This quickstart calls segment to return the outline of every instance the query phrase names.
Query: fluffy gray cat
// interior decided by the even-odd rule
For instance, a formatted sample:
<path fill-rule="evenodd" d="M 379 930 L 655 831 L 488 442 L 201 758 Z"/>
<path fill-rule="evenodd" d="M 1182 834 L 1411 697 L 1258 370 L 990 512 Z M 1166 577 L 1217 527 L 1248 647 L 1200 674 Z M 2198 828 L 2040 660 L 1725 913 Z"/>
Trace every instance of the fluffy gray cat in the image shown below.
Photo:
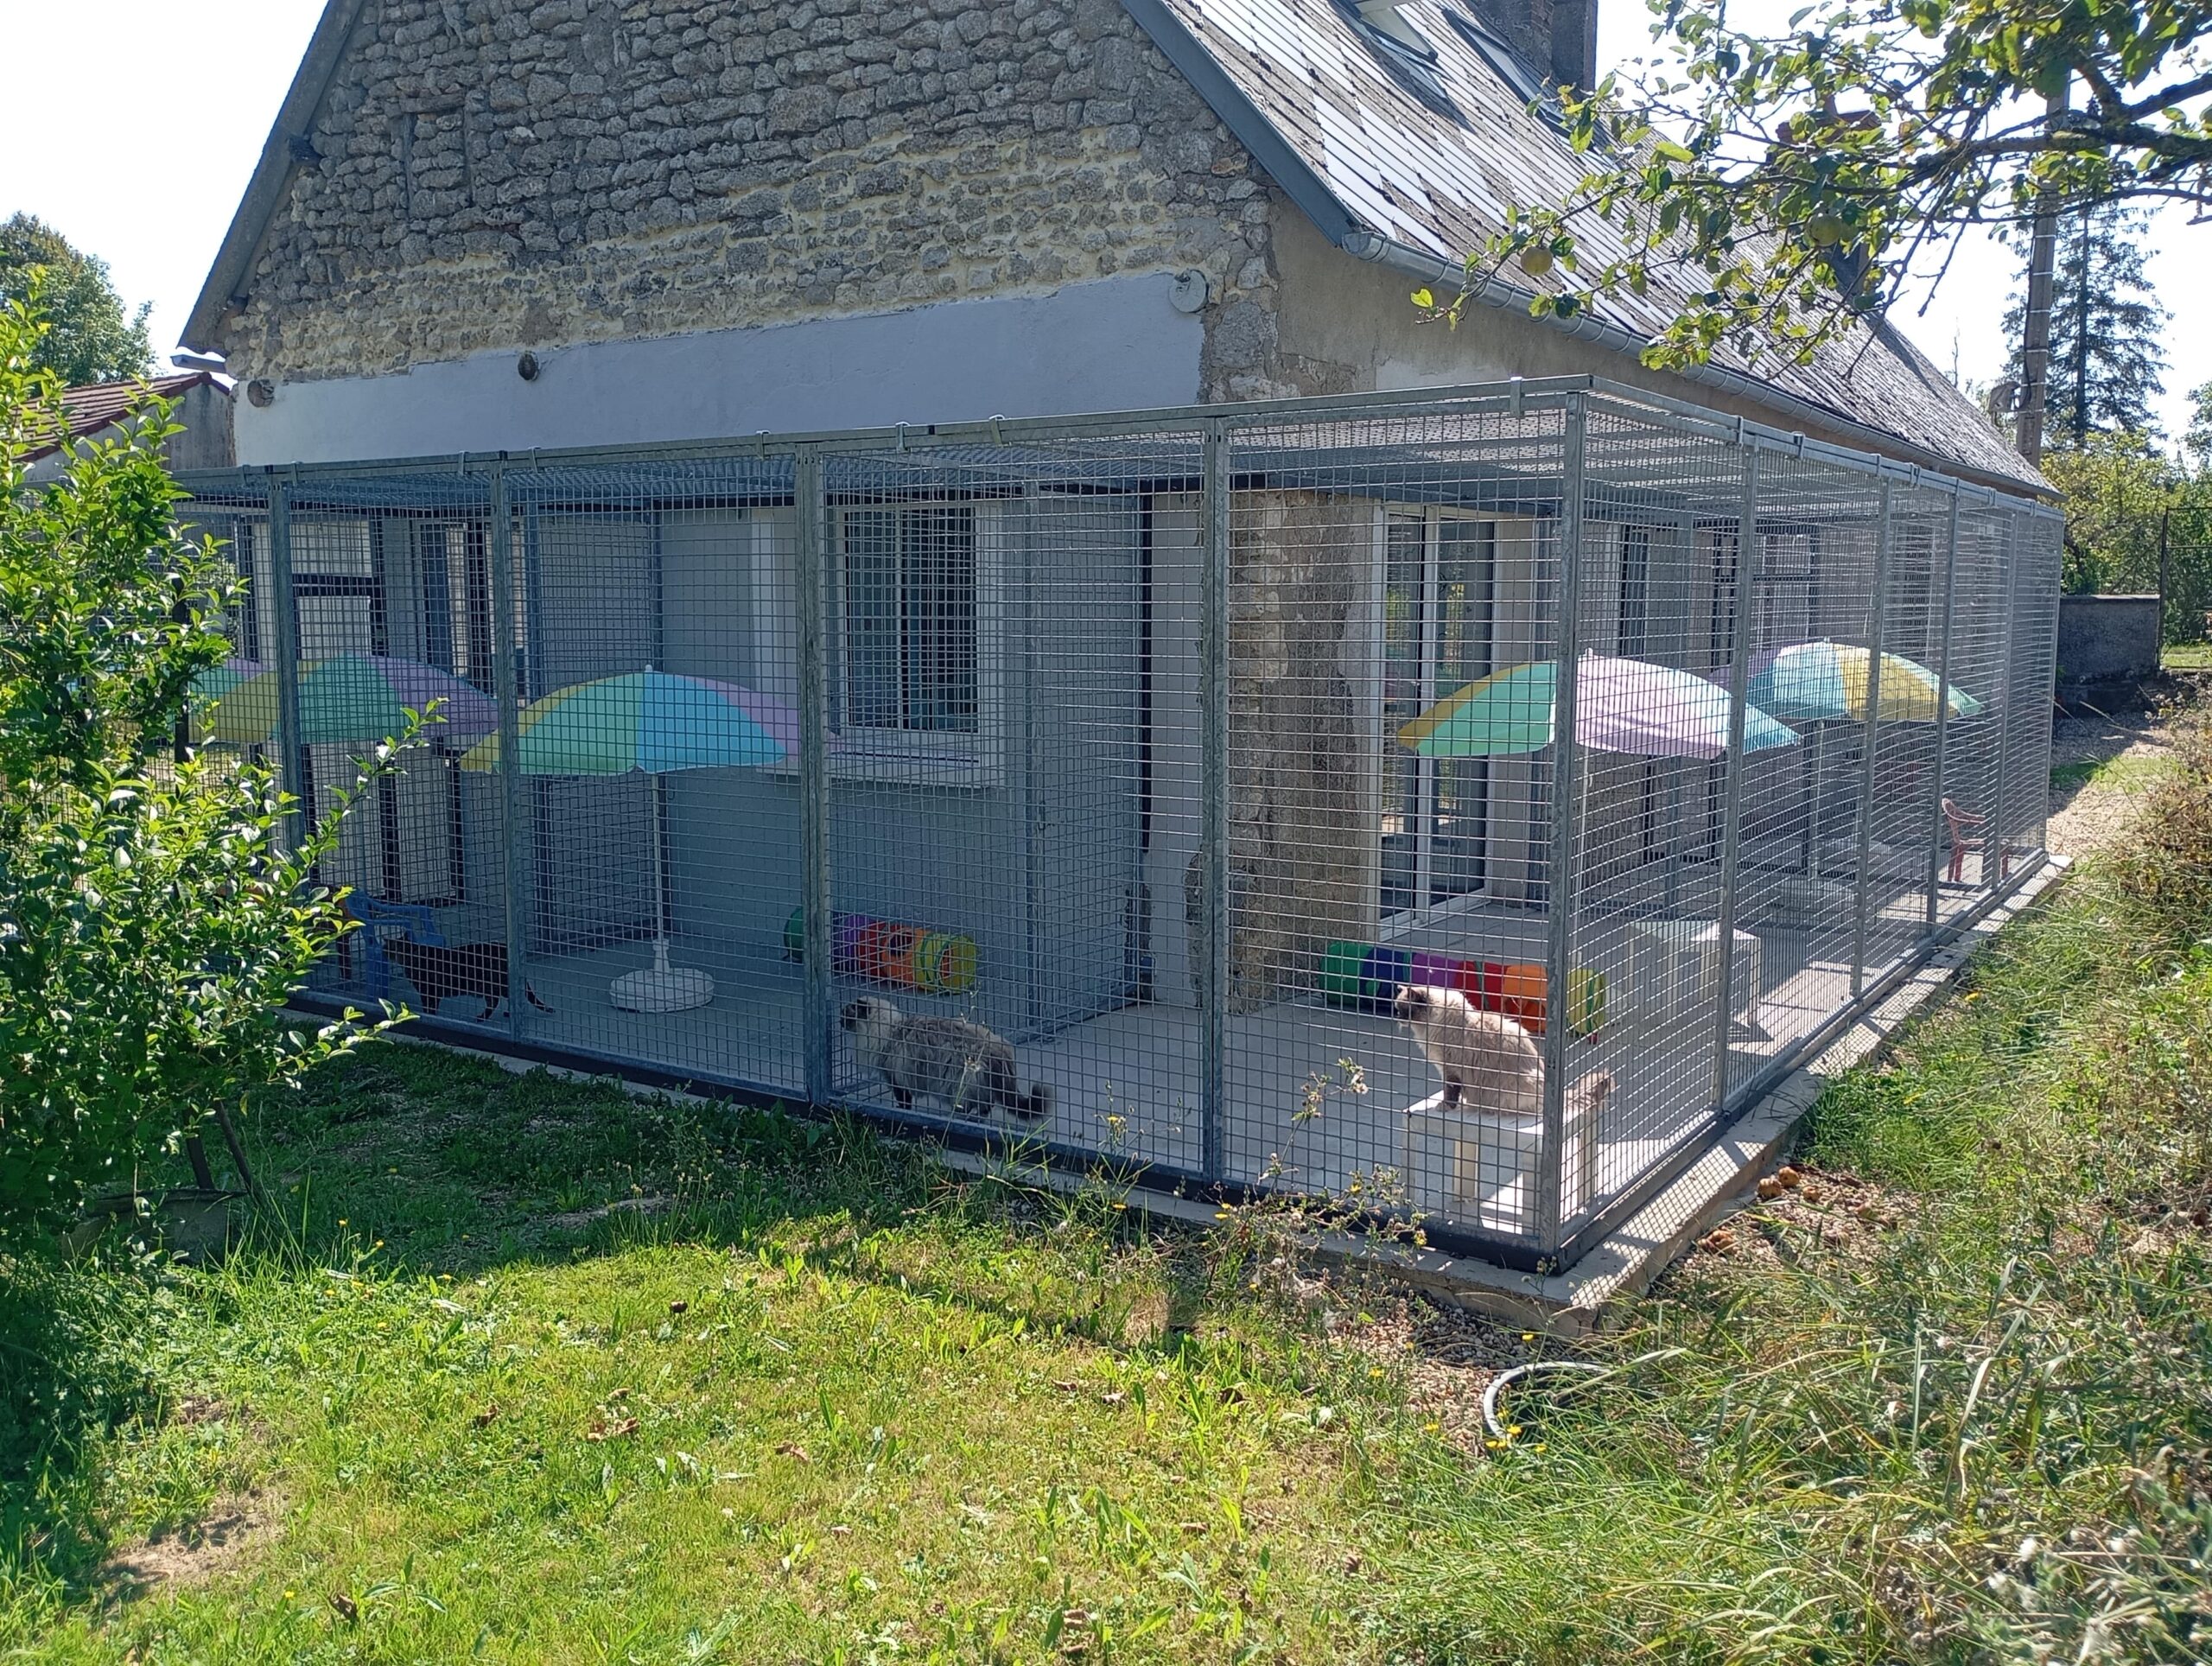
<path fill-rule="evenodd" d="M 1043 1083 L 1034 1083 L 1025 1096 L 1019 1088 L 1012 1046 L 986 1027 L 964 1018 L 924 1015 L 908 1018 L 889 1002 L 871 995 L 849 1002 L 841 1012 L 841 1027 L 854 1037 L 855 1052 L 863 1065 L 880 1072 L 899 1108 L 910 1108 L 918 1097 L 937 1098 L 957 1116 L 986 1116 L 1001 1110 L 1028 1121 L 1048 1115 L 1051 1096 Z"/>
<path fill-rule="evenodd" d="M 1465 1095 L 1476 1113 L 1513 1117 L 1531 1117 L 1541 1111 L 1544 1081 L 1543 1052 L 1529 1032 L 1514 1020 L 1478 1008 L 1459 991 L 1422 986 L 1401 987 L 1393 1002 L 1393 1015 L 1410 1030 L 1422 1050 L 1445 1078 L 1440 1108 L 1457 1109 Z M 1594 1116 L 1615 1085 L 1612 1074 L 1601 1069 L 1587 1072 L 1569 1087 L 1570 1122 L 1577 1110 Z"/>

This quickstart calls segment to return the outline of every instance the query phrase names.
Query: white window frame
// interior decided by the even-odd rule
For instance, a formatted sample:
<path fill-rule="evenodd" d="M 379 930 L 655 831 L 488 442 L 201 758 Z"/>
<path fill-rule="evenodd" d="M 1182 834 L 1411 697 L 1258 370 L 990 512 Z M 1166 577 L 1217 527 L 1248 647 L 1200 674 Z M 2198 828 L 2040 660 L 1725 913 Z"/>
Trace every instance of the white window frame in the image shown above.
<path fill-rule="evenodd" d="M 906 782 L 935 786 L 989 787 L 1003 781 L 1007 697 L 1005 670 L 1005 575 L 1013 532 L 1007 499 L 931 498 L 831 506 L 833 562 L 827 609 L 831 636 L 832 721 L 829 760 L 832 778 Z M 949 506 L 965 508 L 972 513 L 976 563 L 976 720 L 973 730 L 918 730 L 851 724 L 850 651 L 847 639 L 849 586 L 846 523 L 849 514 Z"/>

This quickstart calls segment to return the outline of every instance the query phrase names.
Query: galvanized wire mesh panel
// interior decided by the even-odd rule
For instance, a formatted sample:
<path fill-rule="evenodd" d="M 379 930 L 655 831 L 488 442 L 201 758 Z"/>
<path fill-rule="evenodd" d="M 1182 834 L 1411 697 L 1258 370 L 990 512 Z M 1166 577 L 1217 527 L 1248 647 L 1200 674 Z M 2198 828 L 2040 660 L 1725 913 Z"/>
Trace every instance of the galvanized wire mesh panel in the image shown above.
<path fill-rule="evenodd" d="M 688 470 L 640 465 L 535 467 L 507 474 L 512 527 L 514 714 L 511 724 L 468 760 L 517 807 L 512 907 L 529 981 L 517 1019 L 524 1033 L 684 1078 L 747 1084 L 797 1095 L 804 1092 L 803 979 L 786 947 L 785 921 L 803 893 L 796 773 L 799 758 L 791 467 L 786 461 L 721 460 Z"/>
<path fill-rule="evenodd" d="M 2010 685 L 2012 588 L 2011 511 L 2001 507 L 1967 503 L 1961 505 L 1958 525 L 1950 681 L 1961 696 L 1948 721 L 1941 805 L 1943 849 L 1938 879 L 1939 918 L 1953 920 L 1978 906 L 2007 869 L 2003 852 L 1989 836 L 2000 777 L 2002 744 L 2012 697 Z"/>
<path fill-rule="evenodd" d="M 2004 748 L 2005 772 L 2002 801 L 2000 843 L 2016 868 L 2031 866 L 2042 856 L 2049 801 L 2049 762 L 2056 639 L 2056 612 L 2051 600 L 2057 588 L 2063 553 L 2059 521 L 2048 514 L 2016 510 L 2010 515 L 2010 557 L 2018 576 L 2013 588 L 2011 684 L 2013 710 Z"/>
<path fill-rule="evenodd" d="M 1185 880 L 1199 837 L 1198 570 L 1199 444 L 1195 436 L 1161 433 L 1134 442 L 841 453 L 824 461 L 823 582 L 828 721 L 829 867 L 838 1034 L 833 1084 L 841 1097 L 918 1116 L 986 1121 L 1024 1139 L 1192 1173 L 1200 1167 L 1200 1002 Z"/>
<path fill-rule="evenodd" d="M 1862 743 L 1872 747 L 1873 766 L 1861 776 L 1866 793 L 1858 934 L 1861 991 L 1904 960 L 1926 936 L 1927 871 L 1939 808 L 1933 797 L 1942 591 L 1948 554 L 1948 498 L 1904 482 L 1891 482 L 1888 493 L 1889 532 L 1878 664 L 1869 658 L 1871 719 L 1862 726 Z"/>
<path fill-rule="evenodd" d="M 1564 982 L 1567 1025 L 1550 1043 L 1548 1067 L 1558 1072 L 1560 1234 L 1567 1235 L 1631 1191 L 1671 1154 L 1710 1124 L 1714 1102 L 1721 983 L 1721 902 L 1727 846 L 1731 671 L 1738 632 L 1746 454 L 1718 432 L 1651 421 L 1650 414 L 1596 402 L 1588 417 L 1574 618 L 1576 741 L 1567 762 L 1561 804 L 1572 823 L 1564 946 L 1547 980 Z M 1756 985 L 1738 965 L 1733 1004 L 1756 1001 Z"/>
<path fill-rule="evenodd" d="M 328 998 L 401 1000 L 490 1042 L 992 1135 L 1169 1181 L 1329 1190 L 1520 1261 L 1568 1257 L 1695 1154 L 1748 1097 L 2038 853 L 2059 543 L 2049 515 L 1821 447 L 1580 384 L 1524 385 L 1223 412 L 409 465 L 339 467 L 198 480 L 184 518 L 229 540 L 254 592 L 232 627 L 238 652 L 212 734 L 266 752 L 320 808 L 407 706 L 441 697 L 447 721 L 361 810 L 327 867 L 365 925 L 315 980 Z"/>
<path fill-rule="evenodd" d="M 1357 421 L 1237 427 L 1223 473 L 1228 488 L 1226 873 L 1230 921 L 1222 985 L 1227 1174 L 1249 1183 L 1327 1189 L 1437 1217 L 1475 1233 L 1535 1243 L 1546 1211 L 1540 1170 L 1541 1099 L 1525 1067 L 1537 1046 L 1506 1009 L 1534 1013 L 1541 1001 L 1553 766 L 1540 734 L 1545 691 L 1521 674 L 1554 658 L 1559 596 L 1560 510 L 1567 477 L 1567 410 L 1557 399 L 1516 412 L 1507 403 Z M 1496 744 L 1471 745 L 1419 727 L 1485 677 L 1497 691 Z"/>

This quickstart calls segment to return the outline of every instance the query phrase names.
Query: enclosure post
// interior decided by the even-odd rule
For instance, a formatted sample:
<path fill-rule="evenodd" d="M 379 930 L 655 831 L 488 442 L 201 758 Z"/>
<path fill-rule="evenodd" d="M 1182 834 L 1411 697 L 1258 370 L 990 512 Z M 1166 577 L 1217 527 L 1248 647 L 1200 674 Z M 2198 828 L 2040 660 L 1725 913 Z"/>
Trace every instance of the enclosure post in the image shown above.
<path fill-rule="evenodd" d="M 1727 1103 L 1733 1011 L 1734 934 L 1737 914 L 1744 770 L 1754 579 L 1759 566 L 1758 523 L 1761 455 L 1755 443 L 1746 442 L 1743 457 L 1744 493 L 1738 531 L 1729 666 L 1730 714 L 1724 790 L 1721 893 L 1717 914 L 1718 999 L 1715 1021 L 1713 1104 L 1723 1110 Z"/>
<path fill-rule="evenodd" d="M 2159 530 L 2158 582 L 2159 663 L 2163 664 L 2164 636 L 2171 576 L 2170 521 L 2171 510 L 2170 505 L 2162 508 Z"/>
<path fill-rule="evenodd" d="M 1535 1196 L 1539 1249 L 1547 1256 L 1557 1251 L 1562 1239 L 1564 1107 L 1571 1014 L 1568 985 L 1574 893 L 1577 799 L 1573 789 L 1580 757 L 1577 721 L 1587 406 L 1585 395 L 1571 394 L 1565 406 L 1553 727 L 1553 767 L 1548 795 L 1548 913 L 1542 1129 Z"/>
<path fill-rule="evenodd" d="M 270 579 L 273 594 L 273 647 L 278 701 L 276 738 L 280 785 L 296 801 L 279 823 L 280 838 L 285 849 L 296 848 L 314 814 L 314 806 L 304 802 L 306 778 L 299 708 L 298 625 L 293 571 L 290 516 L 293 481 L 288 477 L 272 477 L 269 487 Z"/>
<path fill-rule="evenodd" d="M 1937 697 L 1929 811 L 1929 843 L 1926 868 L 1925 925 L 1932 931 L 1939 922 L 1941 859 L 1944 828 L 1942 805 L 1951 686 L 1949 677 L 1955 614 L 1958 536 L 1961 514 L 1959 493 L 1954 488 L 1948 513 L 1937 670 Z"/>
<path fill-rule="evenodd" d="M 491 467 L 489 544 L 494 640 L 494 695 L 498 705 L 507 978 L 506 996 L 509 1034 L 520 1039 L 527 1006 L 526 939 L 524 893 L 522 817 L 523 787 L 520 762 L 518 658 L 523 647 L 516 610 L 510 488 L 503 459 Z"/>
<path fill-rule="evenodd" d="M 832 1098 L 833 969 L 834 938 L 829 866 L 830 794 L 827 755 L 829 735 L 825 573 L 829 518 L 822 454 L 806 449 L 794 455 L 795 562 L 799 620 L 800 812 L 804 963 L 804 1088 L 810 1103 L 825 1104 Z"/>
<path fill-rule="evenodd" d="M 1208 427 L 1203 442 L 1204 511 L 1200 651 L 1202 763 L 1201 847 L 1203 860 L 1205 940 L 1201 946 L 1205 1004 L 1201 1017 L 1201 1174 L 1208 1181 L 1220 1180 L 1225 1173 L 1226 1032 L 1230 958 L 1229 653 L 1230 650 L 1230 441 L 1227 425 L 1217 423 Z"/>
<path fill-rule="evenodd" d="M 2045 583 L 2040 552 L 2048 547 L 2038 542 L 2037 593 L 2037 610 L 2039 624 L 2048 621 L 2048 651 L 2039 657 L 2033 688 L 2044 691 L 2041 697 L 2047 703 L 2035 731 L 2042 737 L 2039 759 L 2031 758 L 2031 779 L 2041 784 L 2049 781 L 2056 671 L 2058 594 L 2063 577 L 2063 550 L 2059 565 L 2050 569 Z M 2033 823 L 2036 835 L 2032 854 L 2041 862 L 2049 860 L 2048 841 L 2049 792 L 2038 789 L 2031 801 L 2037 807 Z M 2024 534 L 2044 518 L 2017 508 L 2011 516 L 2016 539 L 2024 541 Z M 2159 649 L 2163 664 L 2163 635 Z"/>
<path fill-rule="evenodd" d="M 1981 886 L 1993 891 L 1997 881 L 1990 865 L 1993 861 L 2001 874 L 2008 836 L 2005 811 L 2011 765 L 2012 731 L 2016 719 L 2012 709 L 2018 682 L 2014 663 L 2019 566 L 2022 561 L 2018 515 L 2007 516 L 2005 542 L 2006 571 L 2004 624 L 2000 657 L 2003 683 L 1996 774 L 1986 826 L 1983 837 Z"/>
<path fill-rule="evenodd" d="M 1885 474 L 1879 482 L 1879 503 L 1867 673 L 1856 847 L 1856 889 L 1851 988 L 1854 999 L 1864 989 L 1869 923 L 1871 853 L 1883 659 L 1892 541 L 1891 515 L 1892 484 Z"/>

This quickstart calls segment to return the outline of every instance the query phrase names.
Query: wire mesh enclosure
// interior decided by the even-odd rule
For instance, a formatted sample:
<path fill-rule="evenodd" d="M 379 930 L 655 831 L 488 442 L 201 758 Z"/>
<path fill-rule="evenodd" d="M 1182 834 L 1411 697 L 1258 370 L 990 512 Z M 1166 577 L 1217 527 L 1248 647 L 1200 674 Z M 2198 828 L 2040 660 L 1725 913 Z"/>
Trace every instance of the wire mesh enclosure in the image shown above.
<path fill-rule="evenodd" d="M 1583 379 L 1398 396 L 580 453 L 328 466 L 191 479 L 188 518 L 226 541 L 253 586 L 204 726 L 212 741 L 269 749 L 303 804 L 326 808 L 363 748 L 434 698 L 442 722 L 352 819 L 329 874 L 361 922 L 306 999 L 409 1003 L 448 1036 L 640 1077 L 848 1107 L 1175 1186 L 1325 1190 L 1515 1265 L 1565 1264 L 1694 1156 L 1766 1086 L 2041 863 L 2061 527 L 2044 506 Z"/>

